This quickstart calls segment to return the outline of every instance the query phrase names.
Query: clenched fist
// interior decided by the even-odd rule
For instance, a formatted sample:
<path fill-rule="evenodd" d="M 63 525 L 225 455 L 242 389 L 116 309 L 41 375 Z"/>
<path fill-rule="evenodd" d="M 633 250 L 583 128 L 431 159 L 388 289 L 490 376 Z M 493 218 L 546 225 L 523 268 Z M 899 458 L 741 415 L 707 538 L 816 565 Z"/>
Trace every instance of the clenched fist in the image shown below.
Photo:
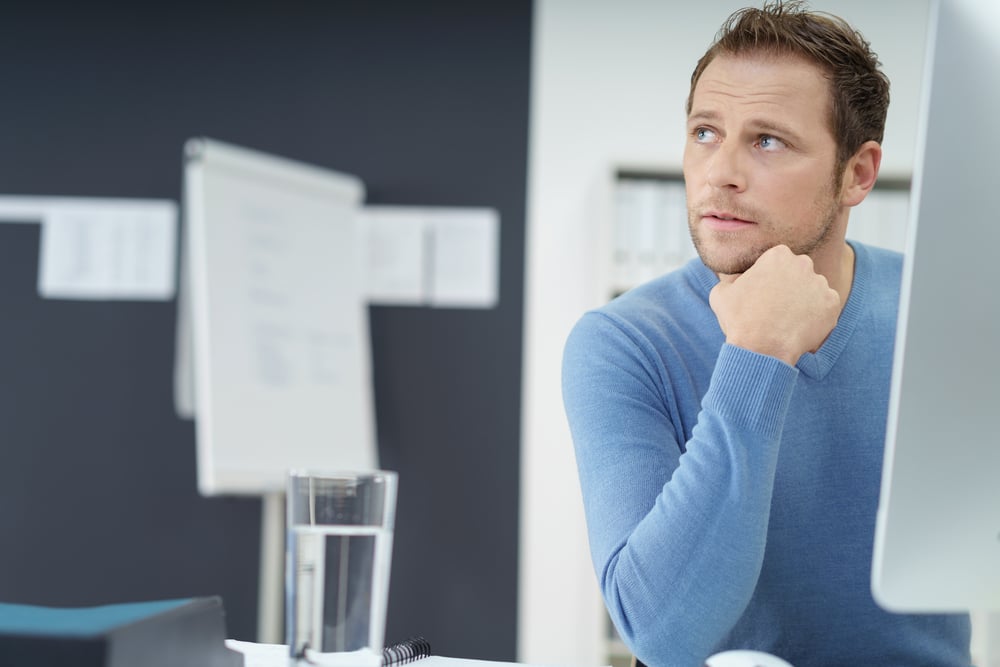
<path fill-rule="evenodd" d="M 801 355 L 818 349 L 836 325 L 842 307 L 840 295 L 830 287 L 825 277 L 815 272 L 811 258 L 806 255 L 795 255 L 786 245 L 769 248 L 744 274 L 720 277 L 720 283 L 710 292 L 710 304 L 729 343 L 751 351 L 776 357 L 791 365 L 795 365 Z"/>

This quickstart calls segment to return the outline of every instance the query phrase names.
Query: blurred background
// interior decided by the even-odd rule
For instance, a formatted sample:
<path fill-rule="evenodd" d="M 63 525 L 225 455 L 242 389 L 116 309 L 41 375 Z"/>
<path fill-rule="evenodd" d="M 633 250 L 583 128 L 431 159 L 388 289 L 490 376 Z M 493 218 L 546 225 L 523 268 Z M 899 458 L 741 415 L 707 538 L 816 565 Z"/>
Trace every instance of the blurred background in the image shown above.
<path fill-rule="evenodd" d="M 189 137 L 205 136 L 351 174 L 365 182 L 367 203 L 436 206 L 482 206 L 497 210 L 501 221 L 499 291 L 496 307 L 475 309 L 372 306 L 369 313 L 380 464 L 401 474 L 387 641 L 424 634 L 441 653 L 501 659 L 515 656 L 523 254 L 531 23 L 530 2 L 481 3 L 317 2 L 219 4 L 19 3 L 5 8 L 0 23 L 0 81 L 4 82 L 0 151 L 0 195 L 182 199 L 182 147 Z M 31 220 L 0 223 L 0 304 L 5 325 L 0 328 L 0 462 L 1 601 L 37 604 L 78 605 L 217 594 L 224 598 L 230 635 L 255 639 L 262 502 L 255 497 L 201 497 L 197 491 L 194 422 L 177 417 L 172 399 L 177 300 L 78 300 L 41 297 L 37 289 L 42 228 Z"/>
<path fill-rule="evenodd" d="M 0 147 L 0 195 L 132 197 L 181 200 L 181 147 L 190 136 L 205 136 L 352 174 L 365 182 L 366 203 L 493 208 L 500 219 L 498 300 L 494 307 L 473 309 L 371 305 L 369 311 L 378 449 L 382 466 L 401 474 L 386 640 L 423 634 L 438 654 L 561 665 L 605 665 L 621 656 L 601 605 L 589 557 L 571 446 L 559 394 L 559 364 L 564 337 L 582 312 L 605 301 L 618 289 L 615 247 L 623 176 L 677 182 L 684 135 L 684 106 L 691 71 L 726 16 L 746 2 L 706 0 L 693 7 L 673 0 L 491 0 L 475 2 L 346 1 L 187 7 L 173 3 L 65 5 L 39 3 L 5 8 L 0 27 L 0 81 L 4 82 Z M 202 497 L 197 490 L 193 423 L 176 415 L 172 394 L 177 301 L 80 301 L 41 297 L 37 288 L 41 230 L 37 220 L 0 223 L 1 391 L 0 601 L 74 606 L 195 595 L 223 595 L 232 637 L 255 639 L 262 502 L 255 497 Z M 927 20 L 927 0 L 830 0 L 810 5 L 846 17 L 870 39 L 893 83 L 882 173 L 888 189 L 905 192 L 911 174 Z M 893 206 L 890 214 L 857 214 L 890 226 L 905 223 L 905 211 Z M 859 223 L 848 235 L 862 237 L 873 232 Z"/>

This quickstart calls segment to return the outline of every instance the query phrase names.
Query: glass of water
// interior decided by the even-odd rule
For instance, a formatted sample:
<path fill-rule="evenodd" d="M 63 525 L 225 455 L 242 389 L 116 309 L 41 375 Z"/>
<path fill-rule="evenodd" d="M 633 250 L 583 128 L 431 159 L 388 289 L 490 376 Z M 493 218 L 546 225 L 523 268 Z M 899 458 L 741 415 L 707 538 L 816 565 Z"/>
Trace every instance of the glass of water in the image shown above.
<path fill-rule="evenodd" d="M 286 632 L 292 661 L 362 665 L 379 665 L 383 647 L 389 584 L 397 483 L 396 473 L 387 471 L 331 472 L 293 471 L 289 474 L 287 492 L 286 595 Z"/>

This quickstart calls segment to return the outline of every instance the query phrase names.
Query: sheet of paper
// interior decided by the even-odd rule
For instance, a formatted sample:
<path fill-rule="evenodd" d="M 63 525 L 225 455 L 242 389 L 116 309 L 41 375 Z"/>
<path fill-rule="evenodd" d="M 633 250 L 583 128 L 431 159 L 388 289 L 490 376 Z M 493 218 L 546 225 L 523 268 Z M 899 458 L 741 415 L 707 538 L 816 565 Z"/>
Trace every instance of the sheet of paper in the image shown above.
<path fill-rule="evenodd" d="M 289 667 L 289 654 L 287 645 L 277 644 L 259 644 L 251 642 L 229 639 L 225 644 L 230 648 L 244 654 L 244 667 Z M 405 663 L 421 667 L 531 667 L 522 663 L 506 662 L 436 656 L 432 656 Z M 331 656 L 328 663 L 322 664 L 340 664 L 336 656 Z M 348 660 L 342 663 L 346 666 L 353 663 Z"/>
<path fill-rule="evenodd" d="M 426 269 L 428 236 L 424 213 L 417 209 L 375 206 L 364 208 L 361 214 L 362 227 L 365 231 L 367 253 L 366 274 L 366 291 L 369 302 L 382 305 L 422 305 L 426 300 Z"/>
<path fill-rule="evenodd" d="M 496 211 L 485 209 L 442 209 L 435 212 L 430 221 L 430 226 L 433 232 L 433 258 L 430 282 L 428 289 L 431 304 L 438 307 L 490 308 L 496 306 L 498 300 L 499 220 Z"/>
<path fill-rule="evenodd" d="M 0 221 L 37 222 L 42 225 L 38 280 L 38 290 L 41 296 L 48 298 L 94 300 L 170 300 L 176 292 L 177 204 L 169 200 L 57 197 L 0 197 Z"/>
<path fill-rule="evenodd" d="M 289 649 L 287 645 L 279 644 L 267 644 L 228 639 L 225 644 L 231 649 L 244 654 L 244 667 L 289 667 Z"/>
<path fill-rule="evenodd" d="M 370 303 L 380 305 L 419 305 L 456 308 L 492 308 L 498 301 L 499 246 L 499 216 L 495 210 L 483 208 L 437 207 L 420 207 L 377 205 L 365 207 L 362 214 L 367 246 L 367 294 Z"/>
<path fill-rule="evenodd" d="M 46 216 L 48 208 L 52 204 L 53 198 L 22 196 L 0 196 L 0 222 L 41 223 Z"/>

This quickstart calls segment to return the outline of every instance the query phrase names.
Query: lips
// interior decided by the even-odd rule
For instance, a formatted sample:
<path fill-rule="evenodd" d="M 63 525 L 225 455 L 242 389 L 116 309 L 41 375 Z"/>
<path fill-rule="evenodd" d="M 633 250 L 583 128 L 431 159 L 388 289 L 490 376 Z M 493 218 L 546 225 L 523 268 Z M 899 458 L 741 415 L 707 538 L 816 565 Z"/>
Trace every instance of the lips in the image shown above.
<path fill-rule="evenodd" d="M 702 220 L 704 224 L 710 228 L 721 231 L 729 231 L 743 229 L 749 226 L 757 224 L 752 220 L 746 219 L 732 213 L 724 211 L 708 211 L 702 214 Z"/>
<path fill-rule="evenodd" d="M 712 218 L 724 222 L 730 222 L 748 224 L 755 224 L 752 220 L 745 219 L 736 214 L 720 211 L 708 211 L 703 214 L 702 218 Z"/>

